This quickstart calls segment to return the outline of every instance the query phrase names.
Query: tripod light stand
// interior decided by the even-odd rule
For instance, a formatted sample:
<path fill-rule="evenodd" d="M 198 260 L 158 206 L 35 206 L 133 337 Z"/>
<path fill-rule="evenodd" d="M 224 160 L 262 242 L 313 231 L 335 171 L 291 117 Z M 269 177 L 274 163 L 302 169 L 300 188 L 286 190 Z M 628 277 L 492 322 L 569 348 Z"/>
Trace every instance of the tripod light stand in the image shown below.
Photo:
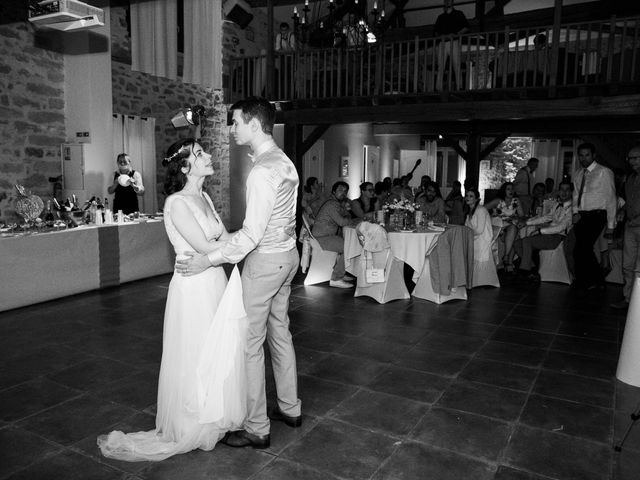
<path fill-rule="evenodd" d="M 619 444 L 614 446 L 614 450 L 617 452 L 621 452 L 624 444 L 635 423 L 640 417 L 640 402 L 636 408 L 634 412 L 630 414 L 631 421 L 626 430 Z"/>

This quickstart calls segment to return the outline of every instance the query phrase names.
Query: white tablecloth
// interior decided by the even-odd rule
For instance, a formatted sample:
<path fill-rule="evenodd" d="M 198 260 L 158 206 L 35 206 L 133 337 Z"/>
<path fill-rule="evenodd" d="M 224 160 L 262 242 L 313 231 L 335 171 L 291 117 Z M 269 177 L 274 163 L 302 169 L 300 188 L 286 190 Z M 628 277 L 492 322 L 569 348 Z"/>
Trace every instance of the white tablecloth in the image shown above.
<path fill-rule="evenodd" d="M 442 295 L 434 292 L 431 282 L 431 277 L 429 256 L 436 245 L 438 239 L 442 232 L 425 230 L 418 232 L 389 232 L 388 237 L 392 253 L 395 257 L 412 267 L 414 271 L 413 280 L 416 284 L 412 295 L 440 304 L 447 301 L 456 299 L 467 300 L 466 288 L 460 288 L 448 295 Z M 357 276 L 362 248 L 357 237 L 355 228 L 347 227 L 343 229 L 344 241 L 344 257 L 346 271 Z"/>
<path fill-rule="evenodd" d="M 22 236 L 0 238 L 0 311 L 6 310 L 122 283 L 133 280 L 173 271 L 173 254 L 161 220 L 151 220 L 146 223 L 100 226 L 82 226 L 69 230 Z"/>
<path fill-rule="evenodd" d="M 410 266 L 414 271 L 413 279 L 416 281 L 422 272 L 426 258 L 437 243 L 437 239 L 442 232 L 436 231 L 426 231 L 409 233 L 401 232 L 388 232 L 388 238 L 392 253 L 397 258 Z M 359 242 L 354 228 L 346 226 L 343 230 L 344 240 L 344 257 L 346 270 L 350 273 L 354 274 L 357 272 L 358 258 L 361 255 L 362 247 Z"/>

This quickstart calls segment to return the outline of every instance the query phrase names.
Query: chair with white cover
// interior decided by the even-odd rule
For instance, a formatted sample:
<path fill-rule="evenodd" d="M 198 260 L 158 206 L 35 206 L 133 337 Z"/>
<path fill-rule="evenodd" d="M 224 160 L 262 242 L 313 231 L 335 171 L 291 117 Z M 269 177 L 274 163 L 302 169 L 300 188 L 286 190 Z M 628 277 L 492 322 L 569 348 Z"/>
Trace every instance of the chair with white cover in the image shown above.
<path fill-rule="evenodd" d="M 306 228 L 308 233 L 308 240 L 311 246 L 311 258 L 309 267 L 304 281 L 304 285 L 312 285 L 324 282 L 330 281 L 332 276 L 333 268 L 337 260 L 338 252 L 323 250 L 320 244 L 312 234 L 308 219 L 303 215 L 304 228 Z"/>
<path fill-rule="evenodd" d="M 564 240 L 553 250 L 539 250 L 540 263 L 538 272 L 540 276 L 540 280 L 546 282 L 553 282 L 564 283 L 570 285 L 572 282 L 572 276 L 567 266 L 566 258 L 564 252 Z"/>
<path fill-rule="evenodd" d="M 609 252 L 609 259 L 611 270 L 605 279 L 606 282 L 611 283 L 620 284 L 624 284 L 624 280 L 622 270 L 622 249 L 611 249 Z"/>
<path fill-rule="evenodd" d="M 411 295 L 439 304 L 455 299 L 467 300 L 467 284 L 471 289 L 472 271 L 470 252 L 468 247 L 473 245 L 473 233 L 469 228 L 462 226 L 450 226 L 437 239 L 433 247 L 428 250 L 422 270 Z M 460 247 L 459 251 L 455 247 Z"/>
<path fill-rule="evenodd" d="M 474 233 L 474 258 L 473 269 L 472 288 L 480 286 L 488 286 L 501 287 L 497 273 L 494 248 L 496 244 L 501 228 L 492 224 L 489 214 L 484 207 L 479 206 L 472 218 L 467 220 L 467 226 L 473 229 Z"/>
<path fill-rule="evenodd" d="M 501 220 L 500 224 L 496 224 L 492 218 L 492 239 L 491 246 L 493 258 L 497 268 L 501 267 L 502 259 L 504 255 L 504 242 L 500 242 L 500 235 L 503 229 Z"/>
<path fill-rule="evenodd" d="M 354 297 L 363 296 L 368 296 L 380 303 L 385 303 L 393 300 L 410 298 L 404 279 L 404 263 L 393 256 L 387 237 L 387 232 L 379 225 L 366 222 L 361 222 L 356 229 L 360 241 L 363 246 L 357 278 L 357 284 Z M 371 283 L 367 281 L 367 269 L 377 269 L 378 273 L 384 273 L 380 283 Z"/>

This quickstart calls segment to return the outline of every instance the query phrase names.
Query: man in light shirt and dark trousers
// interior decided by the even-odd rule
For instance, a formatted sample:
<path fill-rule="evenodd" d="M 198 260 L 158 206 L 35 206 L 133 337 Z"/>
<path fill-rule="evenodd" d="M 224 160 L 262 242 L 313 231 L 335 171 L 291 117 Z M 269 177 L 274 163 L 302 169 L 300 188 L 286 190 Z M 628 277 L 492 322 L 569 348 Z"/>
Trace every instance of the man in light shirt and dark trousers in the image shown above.
<path fill-rule="evenodd" d="M 288 311 L 292 280 L 299 266 L 299 257 L 295 237 L 296 209 L 299 180 L 295 165 L 275 143 L 272 134 L 276 114 L 273 106 L 264 98 L 250 97 L 231 106 L 232 124 L 230 132 L 238 145 L 251 146 L 253 167 L 246 180 L 246 213 L 242 228 L 231 237 L 227 244 L 207 256 L 195 254 L 188 263 L 190 273 L 226 263 L 237 263 L 245 259 L 242 271 L 243 300 L 248 319 L 247 345 L 245 354 L 247 378 L 247 417 L 244 424 L 245 429 L 228 433 L 221 442 L 234 447 L 266 448 L 270 446 L 270 418 L 293 427 L 302 426 L 301 403 L 298 397 L 296 360 L 289 325 Z M 267 415 L 264 352 L 263 346 L 265 338 L 269 345 L 277 393 L 277 406 Z"/>
<path fill-rule="evenodd" d="M 581 166 L 574 174 L 573 210 L 574 214 L 573 218 L 575 238 L 575 244 L 573 252 L 575 267 L 576 284 L 580 287 L 587 290 L 604 286 L 604 277 L 603 272 L 594 252 L 594 245 L 605 227 L 605 236 L 610 237 L 615 226 L 617 205 L 613 171 L 595 161 L 595 146 L 590 143 L 584 143 L 578 146 L 578 159 Z"/>

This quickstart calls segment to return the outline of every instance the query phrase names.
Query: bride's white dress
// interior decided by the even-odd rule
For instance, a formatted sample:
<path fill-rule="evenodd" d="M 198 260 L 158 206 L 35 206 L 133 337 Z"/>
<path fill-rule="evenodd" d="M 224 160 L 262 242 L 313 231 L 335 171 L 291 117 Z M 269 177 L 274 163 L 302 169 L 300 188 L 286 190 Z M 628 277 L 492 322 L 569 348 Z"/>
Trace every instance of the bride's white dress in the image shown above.
<path fill-rule="evenodd" d="M 244 355 L 246 328 L 246 314 L 243 307 L 241 279 L 235 267 L 228 283 L 223 267 L 213 267 L 197 275 L 186 277 L 174 273 L 169 287 L 164 319 L 163 350 L 158 389 L 156 429 L 148 432 L 125 433 L 117 431 L 98 437 L 98 446 L 106 457 L 129 461 L 156 461 L 196 449 L 211 450 L 227 431 L 241 429 L 246 412 Z M 215 220 L 205 216 L 196 206 L 192 197 L 179 196 L 186 202 L 209 241 L 217 239 L 223 231 L 223 226 L 209 197 L 203 192 L 204 197 L 214 211 Z M 170 218 L 171 205 L 180 193 L 168 197 L 164 209 L 164 219 L 166 231 L 178 257 L 193 249 L 175 228 Z"/>

